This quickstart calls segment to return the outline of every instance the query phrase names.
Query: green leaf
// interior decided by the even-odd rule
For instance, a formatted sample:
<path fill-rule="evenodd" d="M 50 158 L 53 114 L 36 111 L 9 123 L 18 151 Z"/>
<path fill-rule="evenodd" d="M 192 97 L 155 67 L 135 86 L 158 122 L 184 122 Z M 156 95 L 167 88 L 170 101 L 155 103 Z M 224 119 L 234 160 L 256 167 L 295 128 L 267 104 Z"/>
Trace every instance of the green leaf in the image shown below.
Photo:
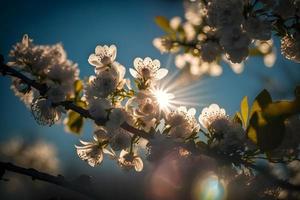
<path fill-rule="evenodd" d="M 259 93 L 259 94 L 255 99 L 251 108 L 250 117 L 251 119 L 251 117 L 255 112 L 260 111 L 265 108 L 268 104 L 272 103 L 272 99 L 268 91 L 267 90 L 263 90 L 263 91 Z"/>
<path fill-rule="evenodd" d="M 69 111 L 66 118 L 64 123 L 67 130 L 68 131 L 77 135 L 79 135 L 80 134 L 84 123 L 84 119 L 81 115 L 76 112 L 72 111 Z"/>
<path fill-rule="evenodd" d="M 276 148 L 280 145 L 284 137 L 285 132 L 285 128 L 284 121 L 280 119 L 272 120 L 273 121 L 268 121 L 263 117 L 262 113 L 256 112 L 252 117 L 250 120 L 250 125 L 247 130 L 247 134 L 250 139 L 259 146 L 261 150 L 266 151 L 271 151 Z"/>
<path fill-rule="evenodd" d="M 249 51 L 249 56 L 263 56 L 264 54 L 257 48 L 250 48 Z"/>
<path fill-rule="evenodd" d="M 240 113 L 241 112 L 236 112 L 235 116 L 234 114 L 233 122 L 240 124 L 242 126 L 243 126 L 243 122 L 242 117 Z"/>
<path fill-rule="evenodd" d="M 74 88 L 75 100 L 80 100 L 83 94 L 83 82 L 80 80 L 76 80 L 74 83 Z"/>
<path fill-rule="evenodd" d="M 241 110 L 241 115 L 244 127 L 247 127 L 248 120 L 249 110 L 248 99 L 246 95 L 241 102 L 240 108 Z"/>
<path fill-rule="evenodd" d="M 269 104 L 264 110 L 264 115 L 269 118 L 278 118 L 285 119 L 300 112 L 300 102 L 299 100 L 295 100 L 293 101 L 279 101 Z"/>
<path fill-rule="evenodd" d="M 155 19 L 155 23 L 163 30 L 167 33 L 173 33 L 174 31 L 170 26 L 169 21 L 168 19 L 162 16 L 156 16 Z"/>

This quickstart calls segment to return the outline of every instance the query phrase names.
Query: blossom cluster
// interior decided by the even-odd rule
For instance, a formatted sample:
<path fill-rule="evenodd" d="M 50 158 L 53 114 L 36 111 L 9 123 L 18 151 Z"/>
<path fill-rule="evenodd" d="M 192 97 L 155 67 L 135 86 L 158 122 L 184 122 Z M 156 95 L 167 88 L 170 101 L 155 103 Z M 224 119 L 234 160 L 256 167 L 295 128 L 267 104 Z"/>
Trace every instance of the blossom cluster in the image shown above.
<path fill-rule="evenodd" d="M 268 1 L 262 0 L 253 1 L 243 0 L 210 0 L 206 1 L 200 0 L 184 0 L 185 14 L 185 22 L 179 17 L 175 17 L 170 20 L 162 17 L 157 17 L 156 22 L 167 34 L 153 40 L 153 45 L 163 53 L 169 53 L 176 54 L 175 65 L 179 68 L 188 67 L 192 75 L 200 76 L 206 74 L 212 76 L 217 76 L 222 73 L 221 62 L 222 60 L 229 64 L 235 73 L 240 73 L 243 71 L 244 63 L 249 56 L 263 56 L 265 65 L 270 67 L 275 63 L 276 57 L 276 53 L 272 38 L 272 30 L 281 40 L 281 52 L 286 58 L 296 62 L 300 62 L 299 47 L 299 12 L 300 8 L 299 1 L 295 0 L 272 0 Z M 261 50 L 261 45 L 269 47 L 265 49 Z"/>
<path fill-rule="evenodd" d="M 17 96 L 19 96 L 26 106 L 31 107 L 34 116 L 40 124 L 51 125 L 60 119 L 61 113 L 64 110 L 60 107 L 55 108 L 52 104 L 64 101 L 74 96 L 74 82 L 79 79 L 79 70 L 76 64 L 66 58 L 67 56 L 62 44 L 56 44 L 51 46 L 45 45 L 37 45 L 32 42 L 34 41 L 27 36 L 29 35 L 24 35 L 22 41 L 16 44 L 10 52 L 11 61 L 8 64 L 8 66 L 15 66 L 18 70 L 37 82 L 46 85 L 45 93 L 41 94 L 36 90 L 27 85 L 24 81 L 13 77 L 13 83 L 11 87 Z"/>
<path fill-rule="evenodd" d="M 77 66 L 67 59 L 61 45 L 47 46 L 36 46 L 26 34 L 21 42 L 16 44 L 11 52 L 11 61 L 7 64 L 33 80 L 25 83 L 21 76 L 13 77 L 12 85 L 16 95 L 30 107 L 37 122 L 44 125 L 51 125 L 61 117 L 64 110 L 77 107 L 71 111 L 78 113 L 72 117 L 69 113 L 64 117 L 68 121 L 76 119 L 71 123 L 66 123 L 66 126 L 78 125 L 83 126 L 81 122 L 76 121 L 81 114 L 95 122 L 95 128 L 92 141 L 80 141 L 80 145 L 75 145 L 78 156 L 93 167 L 102 163 L 105 155 L 114 160 L 125 170 L 134 169 L 141 172 L 144 166 L 143 159 L 146 155 L 149 160 L 153 160 L 171 150 L 178 150 L 180 156 L 190 156 L 193 151 L 187 144 L 194 144 L 199 151 L 211 151 L 213 155 L 232 158 L 253 163 L 257 157 L 267 151 L 270 158 L 279 161 L 291 161 L 299 155 L 299 131 L 296 125 L 299 124 L 299 116 L 295 115 L 295 109 L 287 110 L 299 106 L 298 96 L 294 102 L 274 103 L 282 108 L 289 104 L 283 115 L 280 113 L 269 118 L 264 116 L 274 111 L 267 111 L 259 110 L 257 104 L 253 103 L 251 114 L 248 107 L 247 98 L 242 101 L 241 111 L 233 117 L 227 115 L 225 109 L 220 108 L 216 103 L 204 108 L 197 119 L 197 112 L 195 108 L 188 108 L 183 105 L 172 105 L 172 99 L 177 97 L 159 88 L 160 82 L 168 75 L 168 70 L 161 67 L 160 60 L 147 58 L 135 58 L 129 71 L 132 77 L 126 78 L 126 68 L 116 61 L 117 55 L 117 49 L 115 45 L 96 46 L 95 51 L 89 56 L 88 61 L 95 73 L 84 81 L 79 80 Z M 270 142 L 260 135 L 262 130 L 269 134 L 271 128 L 271 134 L 282 137 L 282 141 Z M 263 104 L 273 105 L 267 92 L 262 92 L 258 97 L 257 102 L 269 100 Z M 261 52 L 269 51 L 270 46 L 257 42 Z M 32 81 L 46 86 L 46 88 L 32 88 Z M 72 102 L 72 108 L 64 106 L 64 102 Z M 142 154 L 142 149 L 147 149 L 148 154 Z M 241 167 L 242 163 L 236 162 L 237 167 Z M 258 125 L 257 120 L 265 122 Z M 276 120 L 276 124 L 269 120 Z"/>

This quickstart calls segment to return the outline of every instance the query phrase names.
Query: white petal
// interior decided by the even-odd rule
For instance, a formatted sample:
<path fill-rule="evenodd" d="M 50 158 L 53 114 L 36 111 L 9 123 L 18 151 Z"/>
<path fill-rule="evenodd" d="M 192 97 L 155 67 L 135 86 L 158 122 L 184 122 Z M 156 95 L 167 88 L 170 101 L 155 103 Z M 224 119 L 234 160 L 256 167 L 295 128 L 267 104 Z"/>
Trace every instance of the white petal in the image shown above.
<path fill-rule="evenodd" d="M 95 54 L 91 54 L 88 59 L 89 64 L 93 65 L 94 66 L 101 66 L 102 65 L 99 61 L 97 56 Z"/>
<path fill-rule="evenodd" d="M 111 149 L 103 148 L 103 153 L 108 154 L 110 156 L 111 156 L 112 159 L 115 159 L 116 157 L 116 153 Z"/>
<path fill-rule="evenodd" d="M 120 65 L 118 66 L 119 74 L 119 78 L 120 80 L 124 78 L 126 72 L 126 68 L 122 65 Z"/>
<path fill-rule="evenodd" d="M 112 55 L 111 59 L 114 60 L 116 59 L 117 51 L 117 49 L 115 45 L 111 45 L 110 47 L 110 51 Z"/>
<path fill-rule="evenodd" d="M 94 157 L 89 158 L 87 161 L 90 166 L 95 167 L 97 165 L 101 164 L 101 163 L 103 160 L 103 155 L 102 150 L 99 150 L 99 153 Z"/>
<path fill-rule="evenodd" d="M 126 79 L 126 84 L 127 88 L 131 90 L 132 89 L 131 84 L 131 83 L 130 79 Z"/>
<path fill-rule="evenodd" d="M 146 57 L 143 61 L 144 65 L 146 66 L 150 64 L 151 62 L 152 64 L 152 59 L 150 57 Z"/>
<path fill-rule="evenodd" d="M 119 157 L 122 158 L 127 154 L 129 153 L 125 150 L 123 148 L 120 153 Z"/>
<path fill-rule="evenodd" d="M 88 142 L 84 142 L 86 141 L 79 140 L 80 143 L 84 145 L 89 145 L 94 143 Z"/>
<path fill-rule="evenodd" d="M 159 80 L 163 78 L 168 74 L 168 70 L 163 68 L 161 69 L 160 69 L 157 71 L 156 78 L 157 79 Z"/>
<path fill-rule="evenodd" d="M 137 71 L 142 64 L 143 66 L 143 62 L 142 58 L 137 57 L 136 59 L 135 57 L 133 64 L 134 62 L 134 67 Z"/>
<path fill-rule="evenodd" d="M 138 78 L 138 74 L 137 71 L 131 68 L 129 68 L 129 71 L 131 75 L 135 78 Z"/>
<path fill-rule="evenodd" d="M 160 61 L 156 59 L 152 61 L 153 65 L 158 68 L 160 67 Z"/>
<path fill-rule="evenodd" d="M 103 54 L 104 49 L 101 45 L 97 45 L 95 49 L 96 56 L 97 55 Z"/>
<path fill-rule="evenodd" d="M 134 161 L 134 166 L 136 171 L 138 172 L 142 171 L 143 167 L 143 162 L 141 158 L 140 157 L 136 157 L 135 159 L 134 157 L 133 163 Z"/>
<path fill-rule="evenodd" d="M 188 114 L 191 116 L 194 116 L 196 113 L 196 109 L 195 108 L 191 108 L 188 110 Z"/>

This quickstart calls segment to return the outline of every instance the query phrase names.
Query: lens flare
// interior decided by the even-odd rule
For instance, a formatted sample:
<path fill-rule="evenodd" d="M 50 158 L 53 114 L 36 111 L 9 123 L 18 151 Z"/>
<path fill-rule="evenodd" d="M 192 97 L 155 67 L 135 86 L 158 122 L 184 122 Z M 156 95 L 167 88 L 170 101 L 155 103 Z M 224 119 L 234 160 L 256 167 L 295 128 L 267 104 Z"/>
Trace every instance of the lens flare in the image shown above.
<path fill-rule="evenodd" d="M 152 91 L 158 103 L 161 110 L 165 111 L 169 111 L 172 105 L 171 104 L 172 99 L 174 99 L 174 95 L 162 89 L 156 89 Z"/>
<path fill-rule="evenodd" d="M 194 192 L 194 198 L 192 199 L 199 200 L 221 200 L 225 199 L 226 195 L 226 193 L 224 181 L 220 180 L 219 179 L 216 175 L 210 175 L 203 179 L 203 177 L 196 183 Z"/>

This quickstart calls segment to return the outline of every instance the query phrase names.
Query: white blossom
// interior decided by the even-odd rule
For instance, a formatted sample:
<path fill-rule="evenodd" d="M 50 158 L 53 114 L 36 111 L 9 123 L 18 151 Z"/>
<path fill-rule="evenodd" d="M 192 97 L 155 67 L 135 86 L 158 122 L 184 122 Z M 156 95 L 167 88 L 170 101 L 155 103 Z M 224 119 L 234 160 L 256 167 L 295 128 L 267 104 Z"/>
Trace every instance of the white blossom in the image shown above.
<path fill-rule="evenodd" d="M 211 147 L 216 148 L 218 148 L 221 152 L 228 153 L 235 153 L 235 152 L 243 150 L 245 147 L 246 138 L 246 134 L 244 130 L 241 125 L 225 118 L 221 118 L 223 119 L 218 119 L 212 122 L 209 129 L 211 134 L 212 134 L 215 139 L 213 143 L 212 142 Z"/>
<path fill-rule="evenodd" d="M 183 25 L 183 29 L 185 34 L 185 37 L 187 41 L 193 41 L 195 39 L 196 35 L 196 31 L 194 27 L 191 23 L 187 22 L 186 21 Z"/>
<path fill-rule="evenodd" d="M 73 88 L 74 81 L 78 80 L 79 72 L 78 66 L 71 61 L 67 59 L 67 55 L 62 45 L 63 44 L 47 45 L 37 45 L 33 44 L 32 39 L 29 38 L 28 35 L 24 35 L 22 41 L 22 42 L 16 44 L 13 49 L 10 53 L 11 60 L 8 65 L 15 67 L 19 69 L 26 75 L 30 78 L 48 86 L 49 90 L 47 91 L 46 96 L 53 102 L 65 101 L 66 96 L 73 96 L 74 90 L 74 86 Z M 36 95 L 34 98 L 38 96 Z"/>
<path fill-rule="evenodd" d="M 130 99 L 126 104 L 126 110 L 131 113 L 132 113 L 134 117 L 138 119 L 140 121 L 142 121 L 146 129 L 150 128 L 153 126 L 157 119 L 159 114 L 159 105 L 156 100 L 154 96 L 150 91 L 146 90 L 140 90 L 136 95 L 136 96 Z"/>
<path fill-rule="evenodd" d="M 189 23 L 190 23 L 197 26 L 201 24 L 203 20 L 203 18 L 206 14 L 206 8 L 202 1 L 200 0 L 188 1 L 190 0 L 185 0 L 184 3 L 185 13 L 185 17 Z"/>
<path fill-rule="evenodd" d="M 110 137 L 110 146 L 111 146 L 113 150 L 118 151 L 122 149 L 125 149 L 129 147 L 131 143 L 131 134 L 127 131 L 121 128 L 117 128 L 119 129 L 114 129 L 109 131 Z"/>
<path fill-rule="evenodd" d="M 254 17 L 250 17 L 245 21 L 244 26 L 244 28 L 250 38 L 261 40 L 269 40 L 271 37 L 271 26 L 270 22 L 261 20 L 261 19 Z"/>
<path fill-rule="evenodd" d="M 174 30 L 176 30 L 180 27 L 181 21 L 182 21 L 180 17 L 176 16 L 176 17 L 171 18 L 169 23 L 170 27 Z"/>
<path fill-rule="evenodd" d="M 106 99 L 99 98 L 97 99 L 93 99 L 89 101 L 88 110 L 90 114 L 93 118 L 93 119 L 98 120 L 106 120 L 107 118 L 108 113 L 107 112 L 112 106 L 110 101 Z"/>
<path fill-rule="evenodd" d="M 216 62 L 205 62 L 198 56 L 194 56 L 188 53 L 184 53 L 186 54 L 178 54 L 175 59 L 175 65 L 180 69 L 185 68 L 183 67 L 188 67 L 190 68 L 190 72 L 192 75 L 199 76 L 206 74 L 208 74 L 211 76 L 217 76 L 221 75 L 223 71 L 220 65 Z"/>
<path fill-rule="evenodd" d="M 85 89 L 85 93 L 88 99 L 95 98 L 104 98 L 106 97 L 118 89 L 122 89 L 125 83 L 126 83 L 126 79 L 124 79 L 125 73 L 125 67 L 115 62 L 112 68 L 107 68 L 94 76 L 90 76 L 88 83 Z"/>
<path fill-rule="evenodd" d="M 120 125 L 124 123 L 126 119 L 125 116 L 126 118 L 125 110 L 120 108 L 116 108 L 112 109 L 110 114 L 109 115 L 109 119 L 106 123 L 105 125 L 108 129 L 112 130 L 116 129 L 120 127 Z"/>
<path fill-rule="evenodd" d="M 25 83 L 23 83 L 20 79 L 14 78 L 12 78 L 12 84 L 10 88 L 13 90 L 15 95 L 20 98 L 20 99 L 28 108 L 30 107 L 33 100 L 35 98 L 38 96 L 37 91 L 35 91 L 29 88 L 29 86 Z"/>
<path fill-rule="evenodd" d="M 212 104 L 208 107 L 205 107 L 202 111 L 199 117 L 199 121 L 202 126 L 207 129 L 208 129 L 215 120 L 222 119 L 227 119 L 227 117 L 225 109 L 221 108 L 216 104 Z"/>
<path fill-rule="evenodd" d="M 129 169 L 133 168 L 138 172 L 142 171 L 143 167 L 143 162 L 141 158 L 134 153 L 130 153 L 127 151 L 123 149 L 120 153 L 120 155 L 118 161 L 119 165 L 125 169 Z"/>
<path fill-rule="evenodd" d="M 211 104 L 210 106 L 203 109 L 199 117 L 200 124 L 209 131 L 209 132 L 214 139 L 210 147 L 216 148 L 225 153 L 232 153 L 242 149 L 246 140 L 246 135 L 241 125 L 230 120 L 226 114 L 226 111 L 222 108 L 221 108 L 216 104 Z"/>
<path fill-rule="evenodd" d="M 225 62 L 229 64 L 229 65 L 233 71 L 234 73 L 239 74 L 243 72 L 244 70 L 245 65 L 243 61 L 240 63 L 234 63 L 227 59 L 225 55 L 223 56 L 222 57 L 222 58 Z"/>
<path fill-rule="evenodd" d="M 221 28 L 240 25 L 243 21 L 243 17 L 244 1 L 242 0 L 210 0 L 208 4 L 207 18 L 209 23 L 213 26 L 219 28 Z"/>
<path fill-rule="evenodd" d="M 185 139 L 189 137 L 192 133 L 197 132 L 198 132 L 200 127 L 195 118 L 195 115 L 196 111 L 194 108 L 190 108 L 188 111 L 186 107 L 180 107 L 177 109 L 169 113 L 166 118 L 166 124 L 168 124 L 171 128 L 169 133 L 172 137 Z"/>
<path fill-rule="evenodd" d="M 46 94 L 47 97 L 51 102 L 56 103 L 64 101 L 67 95 L 66 91 L 63 89 L 65 88 L 63 88 L 58 85 L 52 85 L 48 90 Z"/>
<path fill-rule="evenodd" d="M 108 46 L 106 45 L 102 46 L 98 45 L 95 49 L 95 53 L 91 54 L 88 59 L 88 62 L 95 67 L 95 71 L 100 72 L 115 61 L 117 52 L 117 49 L 115 45 Z"/>
<path fill-rule="evenodd" d="M 220 55 L 221 51 L 221 49 L 220 45 L 216 42 L 212 41 L 207 41 L 209 42 L 205 42 L 201 47 L 201 56 L 203 60 L 203 61 L 207 62 L 211 62 L 215 61 L 216 57 Z"/>
<path fill-rule="evenodd" d="M 95 167 L 97 165 L 101 164 L 101 163 L 103 160 L 103 155 L 104 153 L 110 155 L 111 157 L 115 157 L 115 153 L 110 149 L 106 148 L 104 142 L 107 141 L 107 136 L 104 134 L 99 132 L 95 134 L 94 133 L 93 141 L 91 142 L 87 142 L 80 140 L 81 146 L 75 145 L 78 156 L 84 161 L 86 161 L 91 167 Z"/>
<path fill-rule="evenodd" d="M 177 43 L 173 42 L 170 38 L 166 37 L 162 37 L 160 38 L 155 38 L 153 41 L 154 48 L 155 47 L 162 53 L 166 53 L 170 52 L 171 53 L 175 53 L 179 51 L 179 48 Z"/>
<path fill-rule="evenodd" d="M 51 126 L 52 125 L 59 120 L 61 116 L 61 112 L 60 112 L 58 107 L 54 107 L 49 99 L 43 98 L 36 98 L 38 99 L 34 99 L 31 106 L 32 113 L 34 117 L 38 124 Z"/>
<path fill-rule="evenodd" d="M 160 61 L 156 59 L 154 60 L 148 57 L 144 58 L 146 59 L 138 58 L 137 57 L 134 61 L 134 69 L 131 68 L 129 69 L 131 74 L 134 78 L 148 80 L 159 80 L 163 78 L 167 75 L 168 71 L 167 69 L 161 68 L 160 70 Z"/>
<path fill-rule="evenodd" d="M 79 77 L 79 72 L 78 65 L 70 61 L 67 61 L 62 64 L 51 65 L 47 70 L 47 77 L 53 82 L 60 85 L 69 91 L 69 90 L 73 89 L 73 84 Z"/>
<path fill-rule="evenodd" d="M 220 44 L 224 49 L 226 53 L 227 58 L 232 62 L 235 63 L 239 63 L 243 61 L 248 55 L 248 47 L 251 41 L 247 34 L 241 31 L 242 30 L 238 27 L 232 27 L 234 28 L 230 28 L 222 29 L 221 33 Z"/>
<path fill-rule="evenodd" d="M 292 36 L 288 35 L 284 36 L 281 40 L 281 52 L 286 58 L 299 63 L 300 61 L 300 34 L 296 34 Z"/>

